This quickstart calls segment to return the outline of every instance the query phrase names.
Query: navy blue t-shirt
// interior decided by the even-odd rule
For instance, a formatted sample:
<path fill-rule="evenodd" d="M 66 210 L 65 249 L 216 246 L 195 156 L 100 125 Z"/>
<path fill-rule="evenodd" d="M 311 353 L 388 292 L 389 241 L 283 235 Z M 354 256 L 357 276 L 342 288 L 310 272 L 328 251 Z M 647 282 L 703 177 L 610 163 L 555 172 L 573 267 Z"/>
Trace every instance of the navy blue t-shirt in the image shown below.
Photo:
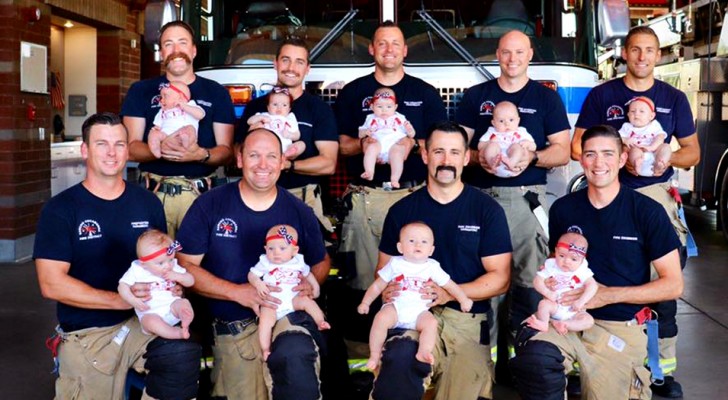
<path fill-rule="evenodd" d="M 298 245 L 306 263 L 312 266 L 322 261 L 325 256 L 325 250 L 317 219 L 309 207 L 285 190 L 279 187 L 276 199 L 270 208 L 264 211 L 253 211 L 240 199 L 239 182 L 224 185 L 203 194 L 195 201 L 183 219 L 177 237 L 184 247 L 182 253 L 193 255 L 205 254 L 200 266 L 217 277 L 235 283 L 247 283 L 248 272 L 259 260 L 260 255 L 265 253 L 264 248 L 267 231 L 276 224 L 288 224 L 295 228 L 299 234 Z M 214 299 L 206 299 L 210 307 L 212 316 L 225 321 L 239 320 L 255 316 L 253 311 L 234 302 Z"/>
<path fill-rule="evenodd" d="M 406 224 L 416 221 L 423 221 L 433 230 L 435 250 L 432 256 L 451 277 L 454 282 L 459 284 L 473 281 L 486 273 L 481 258 L 511 252 L 512 250 L 509 231 L 504 211 L 491 197 L 466 184 L 460 195 L 450 203 L 442 204 L 433 199 L 425 186 L 394 204 L 390 209 L 385 220 L 379 248 L 383 253 L 394 256 L 399 254 L 396 246 L 401 228 Z M 475 302 L 471 312 L 476 313 L 484 313 L 490 309 L 490 302 L 485 300 Z M 459 310 L 459 303 L 453 301 L 446 306 Z"/>
<path fill-rule="evenodd" d="M 600 209 L 593 207 L 587 196 L 587 190 L 581 190 L 558 199 L 551 207 L 549 218 L 550 247 L 553 252 L 560 236 L 571 227 L 579 227 L 588 242 L 587 260 L 597 282 L 607 286 L 625 287 L 641 285 L 650 282 L 650 263 L 676 249 L 681 245 L 666 214 L 657 202 L 629 188 L 622 186 L 618 195 L 608 206 Z M 619 303 L 587 311 L 596 319 L 619 321 L 629 321 L 644 305 Z"/>
<path fill-rule="evenodd" d="M 525 87 L 515 93 L 508 93 L 502 90 L 498 84 L 497 80 L 491 80 L 472 87 L 465 92 L 456 114 L 456 122 L 463 126 L 474 129 L 474 134 L 470 144 L 470 149 L 477 149 L 480 138 L 492 125 L 492 114 L 495 107 L 500 101 L 509 101 L 517 106 L 520 118 L 520 126 L 524 127 L 534 139 L 538 151 L 547 147 L 548 136 L 571 128 L 569 123 L 564 105 L 558 93 L 533 80 L 529 80 Z M 468 167 L 464 178 L 466 182 L 480 188 L 497 187 L 504 187 L 546 184 L 546 168 L 530 166 L 518 176 L 510 178 L 503 178 L 490 174 L 478 165 Z"/>
<path fill-rule="evenodd" d="M 189 85 L 191 97 L 206 113 L 204 118 L 199 122 L 198 135 L 198 145 L 204 148 L 214 148 L 217 144 L 214 136 L 213 123 L 234 124 L 235 120 L 234 110 L 230 96 L 225 88 L 216 82 L 196 75 L 195 81 Z M 166 76 L 162 76 L 136 82 L 130 88 L 123 103 L 121 112 L 122 116 L 145 118 L 146 124 L 143 139 L 146 143 L 149 130 L 153 127 L 154 118 L 160 109 L 160 86 L 169 82 Z M 189 162 L 185 163 L 173 162 L 162 159 L 140 163 L 139 170 L 165 176 L 185 176 L 191 178 L 203 177 L 211 174 L 217 167 L 197 162 Z"/>
<path fill-rule="evenodd" d="M 397 111 L 405 116 L 415 129 L 415 139 L 426 139 L 428 130 L 435 122 L 447 120 L 446 110 L 443 102 L 437 90 L 431 85 L 418 78 L 406 74 L 399 82 L 390 87 L 395 93 L 398 106 Z M 373 73 L 349 82 L 339 93 L 334 107 L 339 133 L 358 139 L 358 129 L 364 122 L 367 115 L 372 113 L 370 109 L 371 100 L 375 91 L 385 86 L 376 81 Z M 421 182 L 425 180 L 427 172 L 421 157 L 417 156 L 409 156 L 404 164 L 404 170 L 399 182 L 414 181 Z M 363 171 L 363 154 L 347 157 L 347 170 L 349 175 L 355 178 L 355 182 L 362 183 L 359 177 Z M 375 168 L 375 175 L 372 183 L 378 185 L 390 181 L 391 173 L 389 164 L 377 164 Z"/>
<path fill-rule="evenodd" d="M 576 127 L 587 129 L 595 125 L 602 124 L 612 125 L 618 131 L 627 120 L 628 102 L 635 97 L 642 96 L 648 97 L 655 103 L 656 119 L 667 134 L 665 142 L 669 143 L 673 137 L 682 138 L 690 136 L 696 132 L 693 116 L 686 95 L 663 81 L 657 80 L 649 90 L 642 92 L 633 91 L 626 86 L 623 79 L 614 79 L 596 87 L 591 90 L 583 103 Z M 638 188 L 662 182 L 667 182 L 672 176 L 675 171 L 671 168 L 667 169 L 661 177 L 648 177 L 631 175 L 624 167 L 620 172 L 619 181 L 627 187 Z"/>
<path fill-rule="evenodd" d="M 138 236 L 151 227 L 166 232 L 165 216 L 161 203 L 154 194 L 135 185 L 127 184 L 121 196 L 113 200 L 106 200 L 96 197 L 81 184 L 77 184 L 54 197 L 45 205 L 39 219 L 35 240 L 33 258 L 54 260 L 70 263 L 69 275 L 97 289 L 116 292 L 121 277 L 136 258 L 136 244 Z M 64 329 L 74 330 L 94 327 L 113 326 L 133 316 L 133 310 L 116 310 L 84 309 L 58 302 L 57 308 L 58 321 Z"/>
<path fill-rule="evenodd" d="M 306 144 L 306 150 L 295 160 L 304 160 L 319 155 L 315 141 L 327 141 L 338 142 L 338 136 L 335 117 L 331 108 L 318 97 L 305 91 L 301 96 L 293 102 L 291 110 L 296 117 L 302 141 Z M 260 112 L 267 112 L 268 95 L 253 100 L 247 106 L 235 133 L 235 142 L 239 144 L 249 128 L 247 121 L 250 117 Z M 287 172 L 280 175 L 278 185 L 287 188 L 296 188 L 311 184 L 321 184 L 322 176 L 305 175 L 293 172 Z"/>

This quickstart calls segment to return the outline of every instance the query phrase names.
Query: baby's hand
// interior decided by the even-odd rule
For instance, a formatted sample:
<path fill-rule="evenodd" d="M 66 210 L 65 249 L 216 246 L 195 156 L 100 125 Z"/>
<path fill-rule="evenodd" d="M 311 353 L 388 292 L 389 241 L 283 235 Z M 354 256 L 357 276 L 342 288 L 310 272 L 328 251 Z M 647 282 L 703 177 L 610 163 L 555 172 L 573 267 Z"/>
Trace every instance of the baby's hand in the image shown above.
<path fill-rule="evenodd" d="M 361 314 L 368 314 L 369 312 L 369 306 L 363 303 L 361 303 L 357 308 L 358 313 Z"/>
<path fill-rule="evenodd" d="M 270 290 L 267 285 L 263 284 L 263 285 L 256 286 L 256 290 L 259 296 L 264 298 L 270 294 Z"/>
<path fill-rule="evenodd" d="M 149 310 L 150 307 L 145 302 L 138 298 L 136 298 L 131 305 L 136 309 L 140 311 L 145 311 Z"/>
<path fill-rule="evenodd" d="M 472 308 L 473 304 L 473 300 L 468 298 L 466 301 L 460 302 L 460 306 L 462 311 L 465 312 L 469 312 Z"/>

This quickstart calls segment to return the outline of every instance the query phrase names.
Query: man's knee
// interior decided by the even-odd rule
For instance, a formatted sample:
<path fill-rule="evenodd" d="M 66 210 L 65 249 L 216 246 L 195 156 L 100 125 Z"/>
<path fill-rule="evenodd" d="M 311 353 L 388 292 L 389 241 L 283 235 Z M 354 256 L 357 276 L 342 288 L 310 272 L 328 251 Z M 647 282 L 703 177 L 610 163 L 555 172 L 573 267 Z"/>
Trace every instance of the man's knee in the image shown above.
<path fill-rule="evenodd" d="M 374 384 L 372 395 L 373 400 L 420 400 L 424 393 L 424 379 L 431 373 L 432 369 L 430 365 L 419 361 L 415 358 L 419 343 L 409 338 L 394 339 L 387 343 L 381 362 L 381 370 Z"/>
<path fill-rule="evenodd" d="M 515 379 L 518 391 L 524 400 L 538 399 L 543 400 L 563 400 L 566 381 L 563 364 L 564 358 L 557 347 L 551 343 L 537 340 L 531 340 L 518 349 L 516 357 L 511 360 L 509 364 Z"/>
<path fill-rule="evenodd" d="M 300 332 L 284 332 L 279 335 L 272 344 L 271 353 L 267 361 L 268 366 L 273 382 L 272 395 L 274 399 L 320 399 L 319 381 L 315 367 L 318 356 L 313 339 L 307 334 Z"/>
<path fill-rule="evenodd" d="M 145 368 L 149 371 L 145 380 L 146 391 L 151 397 L 163 400 L 183 400 L 197 397 L 201 352 L 201 348 L 198 344 L 191 341 L 175 340 L 157 338 L 148 344 L 145 356 L 146 360 Z"/>

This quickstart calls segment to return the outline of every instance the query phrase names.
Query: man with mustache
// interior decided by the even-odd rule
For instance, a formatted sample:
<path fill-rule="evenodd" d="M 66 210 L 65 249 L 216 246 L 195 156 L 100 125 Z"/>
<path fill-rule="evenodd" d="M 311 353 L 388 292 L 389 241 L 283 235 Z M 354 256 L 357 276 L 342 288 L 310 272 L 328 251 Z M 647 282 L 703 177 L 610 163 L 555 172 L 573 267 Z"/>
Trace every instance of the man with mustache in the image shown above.
<path fill-rule="evenodd" d="M 416 331 L 400 332 L 385 345 L 380 370 L 372 394 L 373 400 L 421 399 L 425 388 L 433 384 L 436 400 L 492 398 L 493 367 L 488 339 L 490 299 L 504 293 L 509 286 L 511 255 L 512 248 L 504 211 L 493 199 L 476 188 L 463 183 L 461 178 L 464 166 L 469 162 L 468 137 L 464 129 L 453 122 L 446 121 L 434 124 L 425 144 L 425 150 L 421 156 L 427 170 L 427 185 L 394 204 L 385 219 L 379 250 L 378 270 L 386 266 L 392 256 L 398 255 L 397 244 L 401 227 L 420 220 L 433 230 L 435 251 L 432 256 L 474 302 L 471 312 L 461 312 L 459 303 L 444 289 L 431 281 L 424 285 L 423 298 L 432 299 L 431 311 L 439 323 L 439 337 L 433 353 L 435 363 L 431 365 L 418 361 L 415 357 L 418 348 Z M 389 302 L 399 289 L 396 283 L 385 289 L 384 300 Z"/>
<path fill-rule="evenodd" d="M 548 244 L 546 220 L 548 209 L 545 196 L 546 175 L 549 168 L 565 165 L 569 159 L 569 132 L 570 126 L 562 100 L 556 92 L 529 78 L 527 72 L 528 66 L 533 56 L 530 38 L 520 31 L 511 31 L 501 37 L 496 53 L 501 71 L 499 78 L 471 87 L 465 94 L 457 111 L 456 120 L 469 133 L 473 164 L 466 173 L 466 181 L 491 195 L 504 209 L 508 219 L 513 247 L 512 284 L 510 290 L 510 330 L 515 331 L 521 322 L 536 311 L 541 296 L 533 287 L 533 282 L 538 266 L 542 265 L 548 255 Z M 477 152 L 478 140 L 492 124 L 494 106 L 503 101 L 509 101 L 517 106 L 523 127 L 533 136 L 537 146 L 536 151 L 528 151 L 529 156 L 513 168 L 514 177 L 502 178 L 493 175 L 499 160 L 490 165 L 482 152 Z M 538 220 L 539 205 L 542 209 L 543 223 Z M 492 340 L 496 342 L 495 331 Z"/>
<path fill-rule="evenodd" d="M 349 284 L 353 290 L 350 308 L 350 312 L 356 322 L 348 324 L 347 337 L 365 343 L 373 316 L 358 317 L 356 309 L 366 290 L 374 281 L 378 255 L 378 247 L 384 218 L 390 206 L 422 185 L 426 177 L 426 169 L 419 155 L 420 147 L 424 145 L 425 133 L 434 122 L 447 119 L 445 107 L 436 88 L 420 79 L 406 74 L 403 63 L 408 51 L 403 32 L 392 21 L 386 21 L 376 29 L 368 49 L 375 62 L 374 72 L 350 82 L 339 92 L 334 108 L 337 120 L 341 155 L 345 157 L 348 175 L 356 178 L 348 187 L 344 197 L 351 208 L 343 224 L 340 252 L 353 256 L 346 258 L 355 260 L 356 276 Z M 359 129 L 370 112 L 370 105 L 374 91 L 382 87 L 392 88 L 398 100 L 398 111 L 405 116 L 415 130 L 414 138 L 406 137 L 397 142 L 407 147 L 404 170 L 400 180 L 400 189 L 393 189 L 389 183 L 391 172 L 389 164 L 377 164 L 373 180 L 359 178 L 363 171 L 363 152 L 375 139 L 369 138 L 359 139 Z"/>
<path fill-rule="evenodd" d="M 301 135 L 300 139 L 305 145 L 305 151 L 295 159 L 285 154 L 284 172 L 280 177 L 278 185 L 289 190 L 293 194 L 312 207 L 319 221 L 327 231 L 333 232 L 333 226 L 323 213 L 321 182 L 323 177 L 334 173 L 339 145 L 335 118 L 330 107 L 317 96 L 303 90 L 303 80 L 310 70 L 309 51 L 304 41 L 298 38 L 290 38 L 283 41 L 278 48 L 273 67 L 277 73 L 277 85 L 287 91 L 293 99 L 290 110 L 296 117 Z M 268 96 L 253 99 L 246 107 L 235 135 L 235 142 L 239 143 L 246 132 L 252 129 L 263 127 L 262 123 L 250 127 L 247 122 L 249 118 L 259 112 L 265 112 L 268 101 Z"/>
<path fill-rule="evenodd" d="M 234 112 L 229 94 L 219 83 L 197 76 L 194 72 L 192 62 L 197 52 L 192 28 L 185 22 L 173 21 L 160 28 L 160 43 L 165 75 L 140 81 L 130 87 L 122 107 L 123 122 L 129 132 L 129 160 L 139 162 L 139 168 L 142 173 L 142 181 L 146 188 L 154 192 L 164 205 L 168 234 L 173 238 L 187 210 L 198 195 L 210 189 L 218 181 L 214 174 L 217 167 L 228 163 L 232 156 Z M 176 133 L 169 136 L 161 144 L 161 158 L 155 158 L 146 142 L 150 130 L 155 128 L 152 121 L 159 110 L 160 88 L 172 81 L 181 81 L 188 85 L 191 93 L 191 99 L 204 109 L 205 117 L 199 122 L 198 141 L 185 148 L 177 139 Z M 187 125 L 178 131 L 195 128 Z"/>

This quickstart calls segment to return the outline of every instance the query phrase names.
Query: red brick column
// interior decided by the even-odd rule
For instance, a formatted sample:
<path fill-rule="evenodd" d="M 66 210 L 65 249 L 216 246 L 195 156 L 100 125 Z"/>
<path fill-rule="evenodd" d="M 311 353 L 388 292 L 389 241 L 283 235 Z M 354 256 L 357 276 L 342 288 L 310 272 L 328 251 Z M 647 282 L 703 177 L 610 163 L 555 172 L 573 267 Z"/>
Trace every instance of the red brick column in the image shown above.
<path fill-rule="evenodd" d="M 45 46 L 50 46 L 50 8 L 39 1 L 0 2 L 0 262 L 14 261 L 29 257 L 37 221 L 41 208 L 50 195 L 50 165 L 49 134 L 51 111 L 49 95 L 20 92 L 20 43 L 23 41 Z M 41 21 L 28 22 L 22 11 L 31 6 L 41 9 Z M 30 104 L 35 105 L 35 121 L 27 118 L 27 109 Z"/>
<path fill-rule="evenodd" d="M 140 79 L 141 50 L 143 45 L 140 35 L 136 33 L 137 23 L 137 12 L 128 12 L 127 17 L 127 25 L 126 30 L 115 29 L 107 30 L 98 29 L 97 48 L 97 55 L 98 59 L 97 68 L 97 111 L 107 111 L 119 113 L 124 96 L 132 84 Z"/>

